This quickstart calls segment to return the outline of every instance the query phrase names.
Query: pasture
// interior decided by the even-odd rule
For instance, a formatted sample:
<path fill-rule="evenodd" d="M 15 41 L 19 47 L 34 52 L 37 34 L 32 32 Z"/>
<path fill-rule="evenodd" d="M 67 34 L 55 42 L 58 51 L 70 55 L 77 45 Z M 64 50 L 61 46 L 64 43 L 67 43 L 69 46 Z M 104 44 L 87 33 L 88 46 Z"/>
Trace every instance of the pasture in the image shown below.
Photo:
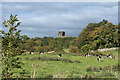
<path fill-rule="evenodd" d="M 88 57 L 76 55 L 71 54 L 67 54 L 63 53 L 62 55 L 63 55 L 62 57 L 58 57 L 58 54 L 42 54 L 44 55 L 38 54 L 24 54 L 20 56 L 25 65 L 23 65 L 24 69 L 29 73 L 30 73 L 30 77 L 35 78 L 82 78 L 87 77 L 87 78 L 91 77 L 100 78 L 115 78 L 119 75 L 117 75 L 118 71 L 117 70 L 118 60 L 117 55 L 118 57 L 118 51 L 116 50 L 112 51 L 101 52 L 104 54 L 111 54 L 115 56 L 116 57 L 111 59 L 109 58 L 103 57 L 101 62 L 100 62 L 96 60 L 97 58 L 96 56 L 92 56 Z"/>

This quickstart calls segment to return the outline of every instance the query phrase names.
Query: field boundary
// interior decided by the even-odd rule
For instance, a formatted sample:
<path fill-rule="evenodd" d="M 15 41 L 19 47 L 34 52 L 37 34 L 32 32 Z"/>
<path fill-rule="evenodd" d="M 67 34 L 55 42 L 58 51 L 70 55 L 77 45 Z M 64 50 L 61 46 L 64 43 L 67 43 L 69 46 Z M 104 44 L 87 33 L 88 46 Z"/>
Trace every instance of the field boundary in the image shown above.
<path fill-rule="evenodd" d="M 101 52 L 105 51 L 116 50 L 120 48 L 116 47 L 113 47 L 115 48 L 108 48 L 98 49 L 97 51 Z"/>

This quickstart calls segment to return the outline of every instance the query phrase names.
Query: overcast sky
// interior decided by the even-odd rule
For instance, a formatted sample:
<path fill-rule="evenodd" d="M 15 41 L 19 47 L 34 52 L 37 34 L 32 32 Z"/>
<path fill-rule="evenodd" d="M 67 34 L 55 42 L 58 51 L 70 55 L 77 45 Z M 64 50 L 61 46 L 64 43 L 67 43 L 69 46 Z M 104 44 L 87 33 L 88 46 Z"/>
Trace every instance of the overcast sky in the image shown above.
<path fill-rule="evenodd" d="M 2 20 L 6 20 L 9 19 L 9 15 L 12 14 L 17 14 L 19 19 L 21 23 L 22 22 L 20 27 L 18 28 L 22 30 L 22 35 L 27 35 L 30 37 L 45 37 L 43 36 L 57 37 L 57 32 L 60 31 L 65 31 L 67 36 L 68 35 L 69 35 L 73 37 L 77 36 L 87 25 L 89 23 L 96 23 L 102 21 L 103 19 L 107 19 L 108 21 L 114 23 L 112 24 L 117 24 L 118 22 L 118 3 L 116 2 L 3 2 L 2 5 Z"/>

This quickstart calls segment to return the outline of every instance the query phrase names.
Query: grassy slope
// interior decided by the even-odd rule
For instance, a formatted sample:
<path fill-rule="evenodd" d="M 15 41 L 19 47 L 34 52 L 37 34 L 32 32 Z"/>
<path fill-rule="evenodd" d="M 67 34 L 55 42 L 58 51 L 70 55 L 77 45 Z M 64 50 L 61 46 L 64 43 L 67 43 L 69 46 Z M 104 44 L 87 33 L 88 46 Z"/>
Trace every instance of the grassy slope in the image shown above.
<path fill-rule="evenodd" d="M 87 68 L 95 66 L 96 67 L 100 67 L 111 66 L 116 65 L 118 64 L 117 59 L 111 59 L 103 58 L 103 62 L 100 62 L 96 61 L 96 58 L 98 57 L 92 56 L 92 57 L 76 56 L 71 55 L 67 54 L 65 54 L 64 53 L 63 58 L 68 58 L 72 60 L 77 60 L 82 62 L 80 63 L 73 63 L 58 61 L 47 61 L 35 60 L 29 61 L 31 60 L 25 60 L 24 58 L 27 57 L 31 58 L 40 56 L 43 57 L 45 56 L 55 58 L 59 56 L 55 54 L 53 55 L 47 55 L 43 54 L 45 55 L 34 54 L 30 55 L 29 54 L 25 55 L 22 55 L 24 63 L 25 63 L 24 67 L 30 74 L 33 70 L 32 64 L 34 64 L 34 66 L 37 65 L 39 65 L 35 67 L 36 71 L 36 73 L 35 77 L 37 78 L 41 78 L 53 76 L 55 78 L 60 78 L 58 77 L 62 78 L 75 77 L 85 76 L 86 74 L 91 75 L 97 74 L 95 72 L 87 72 L 86 70 Z M 115 54 L 115 56 L 117 55 L 117 51 L 106 51 L 108 52 L 103 52 L 107 54 L 111 53 Z M 98 74 L 101 74 L 99 73 L 101 72 L 97 73 Z"/>

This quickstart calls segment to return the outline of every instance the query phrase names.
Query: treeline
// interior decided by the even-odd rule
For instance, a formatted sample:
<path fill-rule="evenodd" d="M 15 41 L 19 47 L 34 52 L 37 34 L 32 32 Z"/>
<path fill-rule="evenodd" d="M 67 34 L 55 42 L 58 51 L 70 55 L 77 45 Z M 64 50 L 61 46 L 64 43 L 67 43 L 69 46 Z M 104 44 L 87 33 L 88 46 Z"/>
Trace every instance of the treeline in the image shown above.
<path fill-rule="evenodd" d="M 111 23 L 106 20 L 102 19 L 104 20 L 98 23 L 89 23 L 78 36 L 79 37 L 73 37 L 59 38 L 47 37 L 41 38 L 37 37 L 33 38 L 29 38 L 29 37 L 24 35 L 23 38 L 23 43 L 19 46 L 24 50 L 30 51 L 32 50 L 37 52 L 41 52 L 56 51 L 56 52 L 61 51 L 64 49 L 66 49 L 70 52 L 72 53 L 87 52 L 91 50 L 96 50 L 102 48 L 107 48 L 116 47 L 120 46 L 118 44 L 118 25 L 115 25 Z"/>
<path fill-rule="evenodd" d="M 74 42 L 76 38 L 74 37 L 59 38 L 47 37 L 41 38 L 37 37 L 33 38 L 29 38 L 28 36 L 24 35 L 22 39 L 24 39 L 21 41 L 23 41 L 21 45 L 20 46 L 23 50 L 32 51 L 39 52 L 43 52 L 56 51 L 56 52 L 63 51 L 63 49 L 65 49 L 69 48 L 70 45 L 74 44 L 73 40 Z"/>

